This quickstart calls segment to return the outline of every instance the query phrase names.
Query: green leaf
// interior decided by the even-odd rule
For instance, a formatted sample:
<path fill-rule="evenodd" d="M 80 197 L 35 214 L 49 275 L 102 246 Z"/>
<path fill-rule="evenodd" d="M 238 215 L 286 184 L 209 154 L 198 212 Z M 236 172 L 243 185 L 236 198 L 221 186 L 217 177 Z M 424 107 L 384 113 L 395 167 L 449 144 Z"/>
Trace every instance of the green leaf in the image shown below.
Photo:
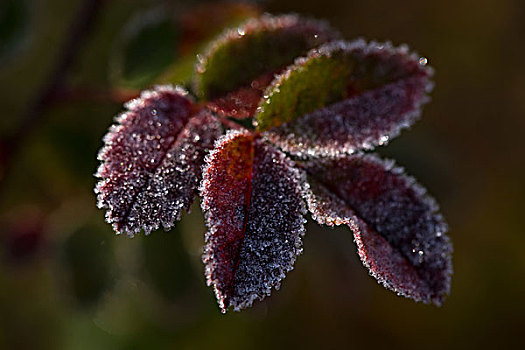
<path fill-rule="evenodd" d="M 227 27 L 238 25 L 247 19 L 259 14 L 259 9 L 255 5 L 224 2 L 201 4 L 186 11 L 177 11 L 168 5 L 152 9 L 144 14 L 140 14 L 132 18 L 124 28 L 118 39 L 110 59 L 111 77 L 116 85 L 132 88 L 142 88 L 154 84 L 168 84 L 185 85 L 192 77 L 195 60 L 195 56 L 204 49 L 209 42 Z"/>
<path fill-rule="evenodd" d="M 113 51 L 110 61 L 112 80 L 118 85 L 133 88 L 142 88 L 150 84 L 173 63 L 178 55 L 177 49 L 180 34 L 177 23 L 162 10 L 156 9 L 131 19 L 122 32 Z"/>
<path fill-rule="evenodd" d="M 97 302 L 104 292 L 110 288 L 112 283 L 112 265 L 114 264 L 112 246 L 113 242 L 111 234 L 93 224 L 86 224 L 80 228 L 67 238 L 62 247 L 62 262 L 68 276 L 68 286 L 72 295 L 76 298 L 78 302 L 85 305 L 89 305 Z"/>
<path fill-rule="evenodd" d="M 295 15 L 290 15 L 274 17 L 269 15 L 265 15 L 258 19 L 250 20 L 240 27 L 228 30 L 212 43 L 204 55 L 198 55 L 194 85 L 196 93 L 203 99 L 215 99 L 241 87 L 248 85 L 254 80 L 266 74 L 277 73 L 293 62 L 296 57 L 306 54 L 308 50 L 339 36 L 335 31 L 328 27 L 325 23 L 301 18 Z"/>
<path fill-rule="evenodd" d="M 182 34 L 179 43 L 179 56 L 155 81 L 156 84 L 165 84 L 184 85 L 192 79 L 194 68 L 196 55 L 204 50 L 209 43 L 223 31 L 227 28 L 239 25 L 244 22 L 249 18 L 255 17 L 260 15 L 260 10 L 255 4 L 226 2 L 218 1 L 220 2 L 205 3 L 190 9 L 185 13 L 181 14 L 181 17 L 177 19 Z"/>
<path fill-rule="evenodd" d="M 30 17 L 26 0 L 4 0 L 0 2 L 0 61 L 3 61 L 7 56 L 11 54 L 19 48 L 23 42 L 28 28 Z"/>
<path fill-rule="evenodd" d="M 292 121 L 320 109 L 327 108 L 325 115 L 334 114 L 329 108 L 336 103 L 359 97 L 365 92 L 371 90 L 376 90 L 394 82 L 404 81 L 413 78 L 421 78 L 422 83 L 417 88 L 423 91 L 416 98 L 423 100 L 425 91 L 428 87 L 428 78 L 431 74 L 430 70 L 419 63 L 417 55 L 410 54 L 405 46 L 394 48 L 388 43 L 383 44 L 373 43 L 368 44 L 362 40 L 357 40 L 352 42 L 333 42 L 311 51 L 308 56 L 297 60 L 295 64 L 273 81 L 266 91 L 264 99 L 259 106 L 255 119 L 258 131 L 266 131 Z M 343 113 L 337 116 L 355 119 L 356 115 L 348 116 Z M 413 102 L 419 106 L 419 100 Z M 366 103 L 372 103 L 369 98 Z"/>
<path fill-rule="evenodd" d="M 180 234 L 180 230 L 176 228 L 167 233 L 160 230 L 147 237 L 141 237 L 141 247 L 144 272 L 149 283 L 163 296 L 169 299 L 173 299 L 178 297 L 188 290 L 191 285 L 193 271 L 190 258 L 183 244 Z"/>

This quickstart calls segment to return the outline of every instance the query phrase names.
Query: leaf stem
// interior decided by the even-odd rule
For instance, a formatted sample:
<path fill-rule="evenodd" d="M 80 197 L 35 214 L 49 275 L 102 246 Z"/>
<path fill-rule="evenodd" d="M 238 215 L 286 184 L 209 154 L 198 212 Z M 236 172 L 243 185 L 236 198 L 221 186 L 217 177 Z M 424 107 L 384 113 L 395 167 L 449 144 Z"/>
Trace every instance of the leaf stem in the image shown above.
<path fill-rule="evenodd" d="M 218 116 L 219 119 L 223 125 L 229 128 L 236 130 L 247 130 L 243 126 L 223 116 Z"/>

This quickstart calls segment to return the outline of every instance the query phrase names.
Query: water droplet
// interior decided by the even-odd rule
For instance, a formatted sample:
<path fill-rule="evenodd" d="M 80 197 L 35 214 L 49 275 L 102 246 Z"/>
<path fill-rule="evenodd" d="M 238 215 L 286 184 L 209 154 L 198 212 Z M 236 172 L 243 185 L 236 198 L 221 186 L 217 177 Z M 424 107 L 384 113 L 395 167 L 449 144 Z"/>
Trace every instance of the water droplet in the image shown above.
<path fill-rule="evenodd" d="M 419 58 L 419 64 L 425 66 L 423 65 L 427 65 L 428 61 L 428 59 L 424 57 L 420 57 L 422 58 Z"/>
<path fill-rule="evenodd" d="M 379 141 L 379 145 L 386 145 L 384 144 L 388 143 L 389 139 L 389 136 L 385 135 L 386 136 L 382 136 Z"/>
<path fill-rule="evenodd" d="M 245 32 L 243 28 L 238 28 L 237 32 L 240 36 L 244 36 L 245 34 Z"/>

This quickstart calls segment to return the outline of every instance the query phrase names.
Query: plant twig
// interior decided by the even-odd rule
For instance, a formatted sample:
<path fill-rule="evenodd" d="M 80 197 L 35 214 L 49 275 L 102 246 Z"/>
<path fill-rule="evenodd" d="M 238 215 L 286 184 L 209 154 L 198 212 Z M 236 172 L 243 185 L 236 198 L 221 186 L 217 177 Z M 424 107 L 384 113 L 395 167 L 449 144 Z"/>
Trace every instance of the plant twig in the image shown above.
<path fill-rule="evenodd" d="M 48 107 L 53 103 L 56 98 L 58 93 L 63 90 L 66 84 L 67 75 L 77 60 L 81 48 L 87 40 L 101 11 L 105 0 L 84 0 L 73 19 L 68 29 L 68 33 L 60 51 L 56 64 L 50 73 L 48 78 L 37 94 L 34 100 L 30 105 L 25 114 L 21 116 L 21 122 L 10 138 L 3 142 L 0 149 L 0 180 L 5 179 L 14 159 L 15 159 L 26 139 L 42 120 L 44 114 Z"/>

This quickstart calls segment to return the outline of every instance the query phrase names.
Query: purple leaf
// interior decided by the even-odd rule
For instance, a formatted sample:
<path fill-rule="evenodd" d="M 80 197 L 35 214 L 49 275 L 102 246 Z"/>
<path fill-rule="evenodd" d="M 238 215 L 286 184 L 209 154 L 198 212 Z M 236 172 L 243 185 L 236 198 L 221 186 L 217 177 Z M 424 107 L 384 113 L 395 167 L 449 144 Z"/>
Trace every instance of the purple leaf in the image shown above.
<path fill-rule="evenodd" d="M 359 255 L 363 263 L 380 283 L 400 295 L 427 303 L 432 302 L 440 306 L 450 288 L 452 247 L 449 238 L 445 235 L 447 227 L 434 200 L 426 194 L 426 190 L 416 183 L 414 179 L 405 175 L 402 169 L 393 166 L 393 162 L 385 162 L 372 155 L 353 155 L 338 159 L 312 160 L 302 164 L 307 173 L 311 191 L 307 197 L 308 206 L 313 218 L 320 223 L 332 226 L 343 224 L 348 225 L 353 232 Z"/>
<path fill-rule="evenodd" d="M 189 209 L 200 180 L 201 168 L 205 153 L 220 135 L 221 131 L 220 123 L 209 112 L 204 110 L 192 116 L 192 103 L 183 89 L 164 86 L 151 91 L 143 92 L 140 98 L 133 100 L 126 105 L 127 111 L 121 114 L 116 120 L 118 124 L 112 126 L 104 139 L 105 145 L 99 154 L 99 159 L 102 163 L 96 175 L 101 179 L 94 190 L 98 195 L 98 206 L 106 209 L 106 218 L 118 234 L 125 232 L 132 235 L 143 229 L 147 234 L 161 225 L 168 230 L 180 217 L 182 209 Z"/>
<path fill-rule="evenodd" d="M 431 88 L 430 77 L 433 71 L 425 66 L 426 61 L 409 52 L 406 47 L 393 48 L 390 44 L 366 43 L 360 39 L 351 43 L 341 42 L 330 43 L 312 51 L 307 58 L 301 59 L 280 77 L 275 80 L 266 92 L 267 100 L 261 104 L 256 115 L 258 130 L 269 130 L 266 134 L 268 139 L 286 151 L 299 156 L 334 156 L 344 153 L 348 154 L 360 149 L 372 149 L 378 145 L 382 145 L 399 134 L 400 130 L 409 126 L 418 118 L 422 104 L 428 101 L 427 93 Z"/>
<path fill-rule="evenodd" d="M 209 230 L 205 238 L 206 243 L 203 258 L 205 264 L 208 285 L 213 285 L 220 308 L 225 312 L 231 306 L 237 311 L 250 306 L 254 300 L 270 295 L 272 287 L 278 289 L 286 273 L 292 269 L 295 259 L 302 251 L 302 242 L 301 238 L 304 234 L 305 210 L 302 196 L 304 180 L 284 154 L 248 132 L 230 132 L 218 141 L 215 150 L 207 157 L 201 189 L 203 199 L 202 204 Z"/>

